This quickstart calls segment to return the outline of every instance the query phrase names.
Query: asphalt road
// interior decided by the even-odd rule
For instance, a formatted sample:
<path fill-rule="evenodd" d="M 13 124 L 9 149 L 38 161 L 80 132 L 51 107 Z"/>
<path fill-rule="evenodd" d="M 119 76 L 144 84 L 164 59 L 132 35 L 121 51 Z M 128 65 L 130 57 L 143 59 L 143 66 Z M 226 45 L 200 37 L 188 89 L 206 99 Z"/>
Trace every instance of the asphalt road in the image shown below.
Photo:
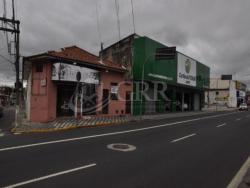
<path fill-rule="evenodd" d="M 175 118 L 163 120 L 150 120 L 139 122 L 133 122 L 126 125 L 97 128 L 80 129 L 72 131 L 44 134 L 12 135 L 0 138 L 0 187 L 8 186 L 13 187 L 105 187 L 113 188 L 144 187 L 197 188 L 222 188 L 227 186 L 250 154 L 250 112 L 228 112 L 181 118 Z M 113 143 L 126 143 L 135 146 L 136 150 L 129 152 L 116 151 L 108 149 L 107 145 Z"/>

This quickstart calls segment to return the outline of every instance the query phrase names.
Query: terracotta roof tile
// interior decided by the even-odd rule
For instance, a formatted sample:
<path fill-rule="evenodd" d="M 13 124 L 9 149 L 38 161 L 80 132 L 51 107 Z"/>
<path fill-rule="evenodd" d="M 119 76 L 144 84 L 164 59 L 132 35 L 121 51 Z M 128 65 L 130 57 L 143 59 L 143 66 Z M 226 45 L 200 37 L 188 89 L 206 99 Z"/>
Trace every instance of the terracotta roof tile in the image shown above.
<path fill-rule="evenodd" d="M 48 53 L 47 54 L 52 56 L 57 57 L 68 59 L 85 62 L 88 63 L 104 67 L 109 68 L 116 69 L 124 71 L 125 69 L 120 65 L 107 60 L 103 60 L 102 64 L 100 61 L 100 58 L 97 56 L 88 52 L 87 51 L 76 46 L 72 46 L 70 47 L 66 47 L 61 49 L 61 51 L 48 51 Z"/>

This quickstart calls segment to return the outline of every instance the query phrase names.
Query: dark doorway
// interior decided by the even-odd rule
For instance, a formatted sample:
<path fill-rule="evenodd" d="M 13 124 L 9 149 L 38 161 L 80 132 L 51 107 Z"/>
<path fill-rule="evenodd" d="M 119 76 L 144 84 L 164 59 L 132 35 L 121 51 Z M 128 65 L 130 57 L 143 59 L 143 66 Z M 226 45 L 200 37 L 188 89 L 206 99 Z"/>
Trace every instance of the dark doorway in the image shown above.
<path fill-rule="evenodd" d="M 128 91 L 126 93 L 126 110 L 125 108 L 126 114 L 130 114 L 131 112 L 131 93 L 132 92 Z"/>
<path fill-rule="evenodd" d="M 176 111 L 182 111 L 182 104 L 183 106 L 182 101 L 182 93 L 180 92 L 176 92 Z"/>
<path fill-rule="evenodd" d="M 72 96 L 74 96 L 74 93 L 76 88 L 76 84 L 58 84 L 57 89 L 57 116 L 73 116 L 74 114 L 74 109 L 71 107 L 75 105 L 69 105 L 74 103 L 74 100 L 72 100 Z"/>
<path fill-rule="evenodd" d="M 82 96 L 83 94 L 82 103 L 82 115 L 95 115 L 96 113 L 96 86 L 93 84 L 83 84 L 82 87 Z"/>
<path fill-rule="evenodd" d="M 107 89 L 103 89 L 102 104 L 102 113 L 104 114 L 108 114 L 109 108 L 109 90 Z"/>

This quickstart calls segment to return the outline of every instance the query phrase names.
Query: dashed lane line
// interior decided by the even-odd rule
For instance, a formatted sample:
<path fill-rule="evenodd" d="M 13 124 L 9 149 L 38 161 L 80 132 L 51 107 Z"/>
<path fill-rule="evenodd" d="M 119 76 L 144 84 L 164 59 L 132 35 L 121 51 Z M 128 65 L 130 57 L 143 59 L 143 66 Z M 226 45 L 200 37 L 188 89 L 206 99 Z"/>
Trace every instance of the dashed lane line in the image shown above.
<path fill-rule="evenodd" d="M 5 135 L 0 128 L 0 137 L 3 137 Z"/>
<path fill-rule="evenodd" d="M 4 187 L 7 188 L 13 188 L 18 187 L 29 184 L 40 181 L 44 180 L 58 176 L 71 173 L 77 171 L 78 171 L 92 167 L 96 166 L 98 164 L 94 163 L 93 164 L 89 164 L 89 165 L 82 166 L 75 168 L 59 172 L 55 173 L 40 177 L 25 181 L 10 185 Z"/>
<path fill-rule="evenodd" d="M 215 126 L 218 128 L 226 125 L 226 123 L 224 123 L 222 124 Z"/>
<path fill-rule="evenodd" d="M 194 133 L 189 135 L 176 139 L 171 141 L 171 143 L 173 143 L 186 139 L 191 137 L 196 136 L 196 133 Z"/>
<path fill-rule="evenodd" d="M 240 118 L 239 118 L 234 121 L 240 121 L 242 119 Z"/>
<path fill-rule="evenodd" d="M 43 142 L 30 144 L 24 145 L 13 146 L 4 148 L 0 148 L 0 152 L 4 151 L 20 149 L 25 148 L 27 148 L 39 146 L 53 144 L 69 142 L 94 138 L 110 136 L 124 134 L 137 132 L 154 129 L 158 128 L 171 126 L 179 124 L 181 124 L 198 121 L 200 120 L 209 119 L 213 118 L 226 116 L 231 115 L 236 113 L 238 112 L 234 112 L 230 113 L 217 115 L 208 116 L 192 119 L 176 122 L 158 125 L 153 126 L 149 127 L 140 128 L 136 129 L 132 129 L 123 131 L 113 132 L 101 134 L 87 136 L 71 138 L 58 140 Z"/>

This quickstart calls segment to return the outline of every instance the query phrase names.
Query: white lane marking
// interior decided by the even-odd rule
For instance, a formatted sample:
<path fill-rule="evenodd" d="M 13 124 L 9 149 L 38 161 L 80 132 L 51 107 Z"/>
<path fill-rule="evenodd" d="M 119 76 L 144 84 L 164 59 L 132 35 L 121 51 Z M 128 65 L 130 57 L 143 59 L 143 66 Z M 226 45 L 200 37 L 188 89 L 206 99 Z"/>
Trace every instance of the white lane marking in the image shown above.
<path fill-rule="evenodd" d="M 40 177 L 25 181 L 11 185 L 6 186 L 6 188 L 13 188 L 25 185 L 36 182 L 51 178 L 62 175 L 70 173 L 77 171 L 78 171 L 88 168 L 95 166 L 96 166 L 96 163 L 92 163 L 94 164 L 91 164 L 75 168 L 68 170 L 63 171 L 55 173 Z"/>
<path fill-rule="evenodd" d="M 234 121 L 240 121 L 242 119 L 240 118 L 239 118 Z"/>
<path fill-rule="evenodd" d="M 228 188 L 238 188 L 238 187 L 240 184 L 242 180 L 247 172 L 248 168 L 250 168 L 250 157 L 248 157 L 248 158 L 240 169 L 234 177 L 227 187 Z"/>
<path fill-rule="evenodd" d="M 226 125 L 226 123 L 224 123 L 222 124 L 215 126 L 218 128 Z"/>
<path fill-rule="evenodd" d="M 14 146 L 10 147 L 2 148 L 1 147 L 0 152 L 3 151 L 19 149 L 24 148 L 39 146 L 53 144 L 60 143 L 69 142 L 87 139 L 102 137 L 116 135 L 129 133 L 136 132 L 153 129 L 164 127 L 172 126 L 175 125 L 180 124 L 197 121 L 205 119 L 210 119 L 212 118 L 225 116 L 237 113 L 238 112 L 234 112 L 226 114 L 209 116 L 193 119 L 176 122 L 165 124 L 142 128 L 135 129 L 123 131 L 114 132 L 101 134 L 93 135 L 88 136 L 71 138 L 52 141 L 43 142 L 25 145 Z"/>
<path fill-rule="evenodd" d="M 0 137 L 3 137 L 5 135 L 2 131 L 2 129 L 0 129 Z"/>
<path fill-rule="evenodd" d="M 188 135 L 174 140 L 170 142 L 173 143 L 189 138 L 192 137 L 196 135 L 196 133 L 195 133 Z"/>
<path fill-rule="evenodd" d="M 21 133 L 14 133 L 14 135 L 19 135 L 23 133 Z"/>

